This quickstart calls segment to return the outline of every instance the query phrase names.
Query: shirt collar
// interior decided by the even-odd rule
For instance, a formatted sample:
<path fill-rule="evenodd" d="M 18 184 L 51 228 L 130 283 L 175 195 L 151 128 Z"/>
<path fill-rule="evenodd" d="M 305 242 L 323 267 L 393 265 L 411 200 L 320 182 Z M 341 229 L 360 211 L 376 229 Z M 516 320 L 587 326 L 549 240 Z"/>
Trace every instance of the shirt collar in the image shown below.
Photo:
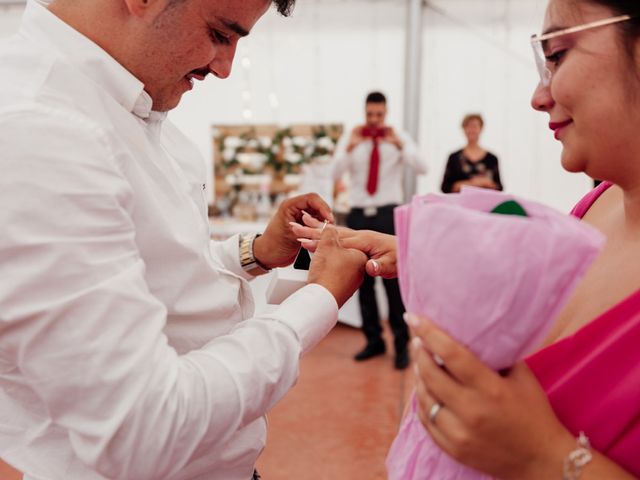
<path fill-rule="evenodd" d="M 20 34 L 44 46 L 78 69 L 86 76 L 99 85 L 127 110 L 142 119 L 147 119 L 151 116 L 152 99 L 144 89 L 144 84 L 134 76 L 98 45 L 74 29 L 48 10 L 45 6 L 46 2 L 34 0 L 28 0 L 20 29 Z"/>

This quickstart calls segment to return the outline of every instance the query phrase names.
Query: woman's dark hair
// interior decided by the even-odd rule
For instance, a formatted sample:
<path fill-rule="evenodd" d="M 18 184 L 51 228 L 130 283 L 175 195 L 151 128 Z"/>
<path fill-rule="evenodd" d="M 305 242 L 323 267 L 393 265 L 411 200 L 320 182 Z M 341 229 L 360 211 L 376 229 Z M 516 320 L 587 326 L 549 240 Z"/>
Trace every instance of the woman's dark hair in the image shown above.
<path fill-rule="evenodd" d="M 620 23 L 616 25 L 622 33 L 625 47 L 630 58 L 635 59 L 635 41 L 640 38 L 640 1 L 636 0 L 588 0 L 590 3 L 610 9 L 615 15 L 630 15 L 631 19 Z"/>
<path fill-rule="evenodd" d="M 640 15 L 640 4 L 635 0 L 587 0 L 591 3 L 603 6 L 603 7 L 608 8 L 620 15 L 626 15 L 635 16 Z"/>

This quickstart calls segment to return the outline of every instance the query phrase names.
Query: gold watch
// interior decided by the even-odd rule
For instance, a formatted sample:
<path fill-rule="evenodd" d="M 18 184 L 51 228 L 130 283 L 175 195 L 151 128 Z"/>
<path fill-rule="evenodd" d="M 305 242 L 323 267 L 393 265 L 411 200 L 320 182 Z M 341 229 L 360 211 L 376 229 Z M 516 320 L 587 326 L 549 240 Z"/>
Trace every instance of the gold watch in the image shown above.
<path fill-rule="evenodd" d="M 253 247 L 256 238 L 258 238 L 261 234 L 254 233 L 250 234 L 241 234 L 239 237 L 239 249 L 240 263 L 243 270 L 254 276 L 261 275 L 268 272 L 269 270 L 259 263 L 254 254 Z"/>

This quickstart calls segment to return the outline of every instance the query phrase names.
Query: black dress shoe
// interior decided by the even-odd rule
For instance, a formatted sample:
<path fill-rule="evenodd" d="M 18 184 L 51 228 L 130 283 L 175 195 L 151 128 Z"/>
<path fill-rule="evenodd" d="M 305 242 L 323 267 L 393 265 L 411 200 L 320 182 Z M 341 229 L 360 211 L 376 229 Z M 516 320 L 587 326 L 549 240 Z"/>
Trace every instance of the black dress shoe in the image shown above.
<path fill-rule="evenodd" d="M 374 344 L 367 344 L 364 349 L 355 355 L 354 358 L 357 361 L 362 361 L 366 360 L 375 356 L 382 355 L 386 352 L 386 348 L 384 343 L 376 343 Z"/>
<path fill-rule="evenodd" d="M 394 367 L 399 370 L 402 370 L 407 368 L 409 364 L 409 358 L 408 351 L 405 349 L 396 354 L 394 363 Z"/>

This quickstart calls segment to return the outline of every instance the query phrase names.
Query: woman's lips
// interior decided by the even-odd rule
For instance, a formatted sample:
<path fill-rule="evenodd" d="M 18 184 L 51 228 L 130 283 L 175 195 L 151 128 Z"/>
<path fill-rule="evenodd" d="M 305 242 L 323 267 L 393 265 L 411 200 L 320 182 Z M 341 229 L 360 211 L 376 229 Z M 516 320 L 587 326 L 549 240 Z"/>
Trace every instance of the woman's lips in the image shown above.
<path fill-rule="evenodd" d="M 562 122 L 550 122 L 549 124 L 549 128 L 554 131 L 554 137 L 559 140 L 559 136 L 562 129 L 573 122 L 569 119 Z"/>

